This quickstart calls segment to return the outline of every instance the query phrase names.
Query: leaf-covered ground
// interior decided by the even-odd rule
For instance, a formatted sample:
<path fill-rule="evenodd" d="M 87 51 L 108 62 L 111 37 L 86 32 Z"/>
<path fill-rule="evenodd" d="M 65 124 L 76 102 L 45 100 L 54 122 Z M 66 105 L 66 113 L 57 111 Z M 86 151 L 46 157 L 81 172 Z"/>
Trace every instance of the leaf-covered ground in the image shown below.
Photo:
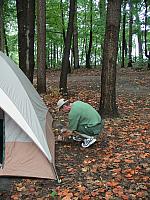
<path fill-rule="evenodd" d="M 22 179 L 14 183 L 10 196 L 8 194 L 4 194 L 3 199 L 25 200 L 29 200 L 33 199 L 40 200 L 56 199 L 65 200 L 102 200 L 100 199 L 109 200 L 148 200 L 150 197 L 150 71 L 136 71 L 129 69 L 124 69 L 117 72 L 117 103 L 120 117 L 113 119 L 106 119 L 104 128 L 97 142 L 89 148 L 83 149 L 81 146 L 80 142 L 75 142 L 71 139 L 67 139 L 66 141 L 56 141 L 56 166 L 58 174 L 62 181 L 61 183 L 57 183 L 57 181 L 36 179 Z M 70 93 L 69 98 L 72 101 L 79 99 L 89 103 L 98 110 L 100 98 L 100 72 L 97 70 L 79 70 L 68 76 L 68 88 Z M 59 72 L 49 72 L 47 80 L 48 88 L 48 93 L 43 98 L 49 108 L 54 120 L 65 125 L 67 124 L 67 115 L 56 111 L 56 106 L 57 100 L 61 97 L 58 92 Z M 58 130 L 54 128 L 54 132 L 57 140 Z"/>

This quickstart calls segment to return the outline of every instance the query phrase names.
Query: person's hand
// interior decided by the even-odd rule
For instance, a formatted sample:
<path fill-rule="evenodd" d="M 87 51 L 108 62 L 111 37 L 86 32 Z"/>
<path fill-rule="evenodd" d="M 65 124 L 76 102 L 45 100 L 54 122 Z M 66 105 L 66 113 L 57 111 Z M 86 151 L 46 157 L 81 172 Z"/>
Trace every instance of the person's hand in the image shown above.
<path fill-rule="evenodd" d="M 68 130 L 66 128 L 62 128 L 60 131 L 61 135 L 62 134 Z"/>
<path fill-rule="evenodd" d="M 72 131 L 65 129 L 64 128 L 61 132 L 63 137 L 68 137 L 72 135 Z"/>
<path fill-rule="evenodd" d="M 65 138 L 65 132 L 68 130 L 65 128 L 61 128 L 57 139 L 59 141 L 63 141 Z"/>

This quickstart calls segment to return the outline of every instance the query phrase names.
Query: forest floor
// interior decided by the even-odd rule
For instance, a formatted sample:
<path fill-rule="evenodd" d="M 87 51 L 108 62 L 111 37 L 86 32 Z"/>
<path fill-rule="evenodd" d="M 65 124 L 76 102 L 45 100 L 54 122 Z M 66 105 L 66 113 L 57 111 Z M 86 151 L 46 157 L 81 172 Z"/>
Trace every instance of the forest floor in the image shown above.
<path fill-rule="evenodd" d="M 10 193 L 4 193 L 2 198 L 6 199 L 23 200 L 47 200 L 51 199 L 66 200 L 125 200 L 148 200 L 150 197 L 150 71 L 138 71 L 130 69 L 118 69 L 116 90 L 117 92 L 117 103 L 120 116 L 114 119 L 105 119 L 105 123 L 104 128 L 97 142 L 90 147 L 85 149 L 82 148 L 80 142 L 74 142 L 71 138 L 64 141 L 57 141 L 58 129 L 54 128 L 54 132 L 56 137 L 56 166 L 58 174 L 62 181 L 61 183 L 52 180 L 34 179 L 21 179 L 14 183 Z M 74 72 L 68 76 L 68 88 L 70 102 L 79 99 L 89 103 L 98 110 L 100 99 L 100 74 L 99 70 L 81 70 L 74 71 Z M 58 90 L 59 79 L 60 71 L 47 72 L 47 85 L 48 87 L 47 94 L 42 97 L 49 108 L 54 120 L 65 125 L 67 124 L 67 115 L 62 113 L 58 113 L 56 109 L 57 100 L 61 97 Z"/>

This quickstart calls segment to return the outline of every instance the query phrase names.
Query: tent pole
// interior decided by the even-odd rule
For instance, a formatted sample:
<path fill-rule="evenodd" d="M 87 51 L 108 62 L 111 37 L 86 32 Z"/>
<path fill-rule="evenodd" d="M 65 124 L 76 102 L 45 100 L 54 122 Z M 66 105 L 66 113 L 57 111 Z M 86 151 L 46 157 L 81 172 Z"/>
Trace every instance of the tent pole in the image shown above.
<path fill-rule="evenodd" d="M 59 184 L 60 182 L 61 184 L 61 179 L 59 179 L 59 177 L 55 167 L 53 163 L 52 165 L 54 170 L 55 175 L 56 173 L 56 178 Z"/>

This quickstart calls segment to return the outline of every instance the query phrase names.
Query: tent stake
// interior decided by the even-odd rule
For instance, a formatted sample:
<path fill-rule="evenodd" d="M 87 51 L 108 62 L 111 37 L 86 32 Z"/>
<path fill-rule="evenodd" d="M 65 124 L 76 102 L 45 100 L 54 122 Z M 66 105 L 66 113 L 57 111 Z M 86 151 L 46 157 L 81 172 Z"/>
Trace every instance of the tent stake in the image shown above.
<path fill-rule="evenodd" d="M 59 177 L 56 170 L 55 166 L 53 164 L 53 168 L 56 175 L 57 182 L 60 183 L 62 182 L 61 178 L 60 180 Z"/>

